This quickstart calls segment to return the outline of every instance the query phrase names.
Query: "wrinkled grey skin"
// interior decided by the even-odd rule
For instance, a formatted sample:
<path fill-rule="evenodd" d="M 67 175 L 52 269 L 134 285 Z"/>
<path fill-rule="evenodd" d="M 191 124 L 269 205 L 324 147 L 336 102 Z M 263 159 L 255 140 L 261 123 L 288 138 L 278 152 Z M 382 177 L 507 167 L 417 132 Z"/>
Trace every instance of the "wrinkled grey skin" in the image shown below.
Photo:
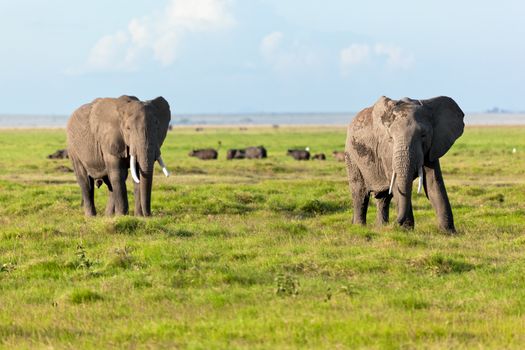
<path fill-rule="evenodd" d="M 128 215 L 128 202 L 126 184 L 131 155 L 136 156 L 138 176 L 141 184 L 134 184 L 135 202 L 135 216 L 151 216 L 151 194 L 154 163 L 160 155 L 160 149 L 168 131 L 171 114 L 168 102 L 162 97 L 143 102 L 132 96 L 122 96 L 118 98 L 100 98 L 82 106 L 75 111 L 70 118 L 67 125 L 68 153 L 73 165 L 78 182 L 81 187 L 85 216 L 95 216 L 94 191 L 95 180 L 99 186 L 102 180 L 108 187 L 110 194 L 106 209 L 106 215 Z"/>
<path fill-rule="evenodd" d="M 349 183 L 353 200 L 353 223 L 366 225 L 366 213 L 371 192 L 377 200 L 377 224 L 388 223 L 390 202 L 393 197 L 397 207 L 397 223 L 406 228 L 414 228 L 414 220 L 411 199 L 413 181 L 418 175 L 418 170 L 422 165 L 424 170 L 423 183 L 424 189 L 436 213 L 439 226 L 444 231 L 455 232 L 453 216 L 442 175 L 439 159 L 448 151 L 457 138 L 462 135 L 464 127 L 464 114 L 454 100 L 448 97 L 438 97 L 426 100 L 413 100 L 407 98 L 397 101 L 382 96 L 374 105 L 361 111 L 350 124 L 348 128 L 345 152 Z M 388 193 L 393 171 L 397 174 L 391 195 Z"/>

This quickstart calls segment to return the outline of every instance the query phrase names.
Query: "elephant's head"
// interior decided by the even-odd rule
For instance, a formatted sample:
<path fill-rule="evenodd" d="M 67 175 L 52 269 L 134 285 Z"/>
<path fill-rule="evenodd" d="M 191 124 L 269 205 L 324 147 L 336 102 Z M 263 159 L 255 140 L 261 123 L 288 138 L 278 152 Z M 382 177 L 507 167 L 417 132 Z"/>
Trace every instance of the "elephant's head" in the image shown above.
<path fill-rule="evenodd" d="M 391 143 L 393 151 L 390 159 L 386 159 L 387 169 L 390 162 L 392 172 L 389 192 L 397 196 L 398 210 L 397 220 L 400 225 L 409 227 L 414 225 L 409 216 L 411 205 L 412 182 L 417 176 L 419 180 L 418 193 L 423 185 L 424 166 L 435 162 L 447 152 L 458 137 L 462 135 L 464 128 L 463 116 L 465 115 L 453 99 L 443 96 L 425 100 L 414 100 L 406 98 L 398 101 L 392 100 L 386 97 L 381 97 L 374 106 L 372 112 L 374 123 L 382 129 Z"/>
<path fill-rule="evenodd" d="M 116 118 L 108 118 L 108 122 L 118 124 L 111 127 L 100 127 L 102 137 L 101 144 L 109 148 L 109 153 L 120 158 L 129 158 L 132 178 L 136 183 L 140 183 L 140 198 L 142 214 L 148 216 L 150 212 L 151 191 L 154 163 L 158 161 L 167 177 L 169 174 L 162 160 L 160 149 L 168 131 L 171 114 L 168 102 L 162 96 L 152 100 L 143 102 L 132 96 L 122 96 L 117 99 L 109 100 L 103 111 L 107 112 L 111 107 Z"/>

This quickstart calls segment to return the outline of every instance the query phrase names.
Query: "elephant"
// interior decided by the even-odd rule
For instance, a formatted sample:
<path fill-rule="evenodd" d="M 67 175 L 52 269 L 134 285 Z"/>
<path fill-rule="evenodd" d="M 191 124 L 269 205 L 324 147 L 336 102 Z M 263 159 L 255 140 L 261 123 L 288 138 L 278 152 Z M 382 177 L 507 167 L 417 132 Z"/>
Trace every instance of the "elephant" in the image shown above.
<path fill-rule="evenodd" d="M 296 150 L 290 149 L 286 152 L 288 156 L 292 156 L 295 160 L 309 160 L 310 158 L 310 152 L 307 150 Z"/>
<path fill-rule="evenodd" d="M 151 216 L 151 195 L 154 163 L 158 161 L 165 175 L 170 175 L 162 159 L 160 150 L 166 136 L 171 118 L 170 106 L 164 98 L 160 97 L 147 101 L 140 101 L 137 97 L 125 95 L 117 98 L 98 98 L 74 111 L 67 124 L 67 135 L 68 153 L 73 165 L 77 180 L 82 192 L 84 211 L 86 216 L 96 216 L 94 201 L 94 184 L 101 185 L 103 180 L 111 193 L 106 207 L 106 215 L 128 215 L 128 202 L 126 184 L 129 167 L 134 182 L 135 216 Z"/>
<path fill-rule="evenodd" d="M 256 147 L 249 147 L 245 149 L 246 157 L 248 159 L 260 159 L 267 158 L 267 150 L 262 146 L 258 146 Z"/>
<path fill-rule="evenodd" d="M 198 158 L 202 160 L 216 160 L 218 157 L 218 151 L 214 149 L 210 148 L 206 149 L 199 149 L 190 151 L 188 154 L 190 157 L 194 157 Z"/>
<path fill-rule="evenodd" d="M 395 101 L 383 95 L 374 105 L 360 111 L 348 126 L 345 150 L 345 159 L 348 177 L 353 203 L 353 223 L 365 225 L 369 198 L 372 193 L 377 200 L 377 223 L 382 226 L 389 221 L 389 205 L 393 197 L 397 207 L 397 223 L 403 228 L 414 229 L 413 209 L 411 199 L 413 179 L 419 177 L 418 193 L 424 188 L 427 196 L 436 213 L 439 228 L 450 233 L 456 232 L 451 208 L 443 178 L 439 160 L 462 134 L 464 130 L 464 113 L 452 98 L 443 96 L 422 100 L 406 98 Z"/>

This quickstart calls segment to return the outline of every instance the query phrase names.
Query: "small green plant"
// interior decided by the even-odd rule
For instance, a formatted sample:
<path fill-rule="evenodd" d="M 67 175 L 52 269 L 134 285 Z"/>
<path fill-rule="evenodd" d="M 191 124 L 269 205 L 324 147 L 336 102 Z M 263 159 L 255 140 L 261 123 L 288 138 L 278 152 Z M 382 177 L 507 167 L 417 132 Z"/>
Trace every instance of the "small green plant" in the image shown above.
<path fill-rule="evenodd" d="M 327 302 L 331 300 L 333 295 L 332 291 L 330 287 L 328 287 L 326 291 L 324 301 Z"/>
<path fill-rule="evenodd" d="M 84 269 L 88 270 L 93 267 L 94 262 L 87 257 L 86 251 L 82 245 L 78 243 L 76 251 L 76 257 L 75 267 L 78 269 Z"/>
<path fill-rule="evenodd" d="M 113 266 L 126 269 L 131 268 L 134 264 L 136 259 L 135 258 L 132 254 L 133 250 L 133 248 L 128 246 L 123 247 L 125 248 L 116 248 L 114 251 L 114 255 L 112 260 L 110 264 Z"/>
<path fill-rule="evenodd" d="M 346 295 L 351 297 L 359 294 L 357 287 L 351 284 L 347 284 L 340 287 L 340 292 Z"/>
<path fill-rule="evenodd" d="M 276 294 L 280 296 L 289 296 L 296 297 L 299 293 L 299 283 L 296 277 L 289 274 L 280 274 L 275 278 L 276 288 Z"/>
<path fill-rule="evenodd" d="M 0 265 L 0 272 L 9 272 L 13 271 L 16 267 L 14 264 L 10 263 L 5 263 Z"/>

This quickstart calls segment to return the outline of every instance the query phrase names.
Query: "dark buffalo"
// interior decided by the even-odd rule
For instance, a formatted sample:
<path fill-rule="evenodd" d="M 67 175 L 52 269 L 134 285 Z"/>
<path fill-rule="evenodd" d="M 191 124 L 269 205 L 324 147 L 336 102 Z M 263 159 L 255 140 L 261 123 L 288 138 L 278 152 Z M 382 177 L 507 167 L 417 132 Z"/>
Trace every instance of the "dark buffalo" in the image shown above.
<path fill-rule="evenodd" d="M 312 160 L 326 160 L 326 157 L 324 153 L 318 153 L 320 154 L 315 154 L 312 158 Z"/>
<path fill-rule="evenodd" d="M 232 149 L 228 150 L 227 155 L 227 160 L 236 159 L 260 159 L 267 158 L 267 150 L 262 146 L 255 147 L 249 147 L 245 149 Z"/>
<path fill-rule="evenodd" d="M 55 152 L 54 153 L 47 156 L 48 159 L 64 159 L 69 158 L 67 149 L 60 149 Z"/>
<path fill-rule="evenodd" d="M 196 157 L 202 160 L 213 160 L 218 158 L 218 154 L 217 150 L 210 148 L 206 149 L 202 149 L 194 150 L 190 151 L 188 155 L 191 157 Z"/>
<path fill-rule="evenodd" d="M 309 160 L 310 158 L 310 152 L 306 150 L 288 150 L 287 153 L 288 156 L 292 156 L 295 160 Z"/>
<path fill-rule="evenodd" d="M 255 147 L 249 147 L 245 149 L 247 159 L 260 159 L 267 158 L 267 150 L 262 146 L 259 146 Z"/>
<path fill-rule="evenodd" d="M 227 152 L 227 160 L 238 159 L 242 159 L 246 158 L 246 151 L 243 149 L 229 149 Z"/>
<path fill-rule="evenodd" d="M 345 152 L 341 151 L 333 151 L 333 155 L 336 160 L 340 162 L 344 162 L 345 160 Z"/>

